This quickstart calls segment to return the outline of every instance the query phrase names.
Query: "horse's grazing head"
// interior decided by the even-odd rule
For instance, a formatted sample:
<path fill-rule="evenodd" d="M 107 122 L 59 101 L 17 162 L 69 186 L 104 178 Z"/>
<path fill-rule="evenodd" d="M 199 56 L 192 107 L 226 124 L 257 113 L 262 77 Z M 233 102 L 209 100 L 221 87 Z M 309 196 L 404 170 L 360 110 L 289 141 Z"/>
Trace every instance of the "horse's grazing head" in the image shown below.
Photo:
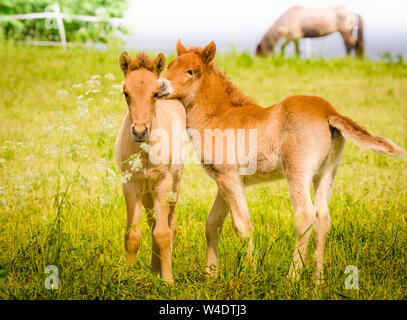
<path fill-rule="evenodd" d="M 197 47 L 187 48 L 178 40 L 176 47 L 177 51 L 177 58 L 168 65 L 168 70 L 164 76 L 159 80 L 160 84 L 160 98 L 170 98 L 179 99 L 184 105 L 191 101 L 200 86 L 203 74 L 209 71 L 209 67 L 215 56 L 216 50 L 216 46 L 213 41 L 204 48 Z"/>
<path fill-rule="evenodd" d="M 256 55 L 259 56 L 265 57 L 269 55 L 269 54 L 273 54 L 274 46 L 273 42 L 271 41 L 265 41 L 263 40 L 257 45 L 256 50 Z"/>
<path fill-rule="evenodd" d="M 120 65 L 125 77 L 123 88 L 123 92 L 128 106 L 131 123 L 131 131 L 133 138 L 136 142 L 142 142 L 146 140 L 149 134 L 156 99 L 158 98 L 159 90 L 158 78 L 165 66 L 166 61 L 165 57 L 161 52 L 153 61 L 149 56 L 144 53 L 139 53 L 134 59 L 130 58 L 125 50 L 120 57 Z"/>

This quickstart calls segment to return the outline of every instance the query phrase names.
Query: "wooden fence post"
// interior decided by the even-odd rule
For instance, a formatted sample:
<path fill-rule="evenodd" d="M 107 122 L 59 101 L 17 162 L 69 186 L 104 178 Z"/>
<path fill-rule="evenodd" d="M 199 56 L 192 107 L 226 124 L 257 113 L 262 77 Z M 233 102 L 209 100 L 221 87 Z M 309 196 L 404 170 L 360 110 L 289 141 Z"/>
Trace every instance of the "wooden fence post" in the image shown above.
<path fill-rule="evenodd" d="M 65 32 L 63 21 L 63 20 L 58 2 L 57 2 L 55 3 L 54 4 L 54 11 L 56 20 L 58 25 L 60 36 L 61 45 L 64 47 L 68 46 L 67 45 L 66 37 Z"/>

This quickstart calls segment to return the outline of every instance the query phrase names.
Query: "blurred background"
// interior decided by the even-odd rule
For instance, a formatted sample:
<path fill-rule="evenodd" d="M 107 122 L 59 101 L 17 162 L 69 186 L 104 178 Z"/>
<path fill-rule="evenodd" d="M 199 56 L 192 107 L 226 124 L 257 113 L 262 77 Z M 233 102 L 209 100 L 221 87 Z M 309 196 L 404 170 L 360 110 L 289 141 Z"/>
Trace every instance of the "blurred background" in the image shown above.
<path fill-rule="evenodd" d="M 181 38 L 186 45 L 203 45 L 214 39 L 219 51 L 232 50 L 243 51 L 253 54 L 257 44 L 267 30 L 284 11 L 293 6 L 316 7 L 320 8 L 343 5 L 361 14 L 364 20 L 365 44 L 367 57 L 378 59 L 383 56 L 407 55 L 407 21 L 406 17 L 407 3 L 402 0 L 361 0 L 357 1 L 345 0 L 274 0 L 239 0 L 229 1 L 207 0 L 203 2 L 186 0 L 165 1 L 161 0 L 92 0 L 78 1 L 58 0 L 61 13 L 94 16 L 105 18 L 122 18 L 123 20 L 111 22 L 100 22 L 79 21 L 68 17 L 63 20 L 68 42 L 80 42 L 103 48 L 104 44 L 113 45 L 115 40 L 120 39 L 120 45 L 128 49 L 137 49 L 151 51 L 173 52 L 176 39 Z M 57 41 L 60 37 L 55 21 L 48 21 L 48 29 L 43 28 L 47 19 L 25 20 L 3 20 L 0 23 L 2 30 L 1 38 L 8 40 L 38 40 Z M 300 41 L 300 49 L 307 47 L 307 56 L 321 57 L 341 56 L 345 55 L 345 47 L 338 32 L 328 36 Z M 0 0 L 0 15 L 5 15 L 52 11 L 51 6 L 56 0 Z M 293 55 L 294 50 L 292 43 L 286 49 L 286 56 Z"/>

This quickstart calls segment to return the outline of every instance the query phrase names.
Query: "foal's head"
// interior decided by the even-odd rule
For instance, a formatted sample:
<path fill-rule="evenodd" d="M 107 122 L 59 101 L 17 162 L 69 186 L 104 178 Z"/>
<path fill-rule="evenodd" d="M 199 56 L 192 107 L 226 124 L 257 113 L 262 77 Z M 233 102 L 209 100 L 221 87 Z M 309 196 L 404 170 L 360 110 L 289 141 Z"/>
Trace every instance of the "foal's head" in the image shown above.
<path fill-rule="evenodd" d="M 155 103 L 159 93 L 159 87 L 158 78 L 165 66 L 166 59 L 161 52 L 153 61 L 149 56 L 144 53 L 139 53 L 135 59 L 130 58 L 126 51 L 120 57 L 120 65 L 125 77 L 123 88 L 123 92 L 128 106 L 131 123 L 131 133 L 135 142 L 142 142 L 146 140 L 150 132 L 151 120 L 152 120 Z"/>
<path fill-rule="evenodd" d="M 213 41 L 203 49 L 198 47 L 190 48 L 188 49 L 178 40 L 176 48 L 177 50 L 177 58 L 168 65 L 168 70 L 164 76 L 159 80 L 160 84 L 160 98 L 170 98 L 179 99 L 182 103 L 186 104 L 194 98 L 196 92 L 200 86 L 204 73 L 208 71 L 211 63 L 215 56 L 216 50 L 216 46 Z"/>

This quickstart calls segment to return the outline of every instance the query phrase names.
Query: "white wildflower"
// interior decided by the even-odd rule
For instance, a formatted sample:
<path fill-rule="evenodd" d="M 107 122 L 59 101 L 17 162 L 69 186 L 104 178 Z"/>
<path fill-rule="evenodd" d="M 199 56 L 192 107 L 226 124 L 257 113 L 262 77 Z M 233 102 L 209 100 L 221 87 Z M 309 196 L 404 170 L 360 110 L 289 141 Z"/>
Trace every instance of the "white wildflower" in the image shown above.
<path fill-rule="evenodd" d="M 107 74 L 105 74 L 104 77 L 109 80 L 113 80 L 111 81 L 115 80 L 115 76 L 111 73 Z"/>
<path fill-rule="evenodd" d="M 70 119 L 66 119 L 64 125 L 59 126 L 57 129 L 59 134 L 62 135 L 69 134 L 76 130 L 76 126 L 74 125 Z"/>
<path fill-rule="evenodd" d="M 98 161 L 95 164 L 96 170 L 99 172 L 104 172 L 106 170 L 107 162 L 105 159 L 102 159 Z"/>
<path fill-rule="evenodd" d="M 47 126 L 43 126 L 41 130 L 42 134 L 48 134 L 53 130 L 55 126 L 54 125 L 51 125 Z"/>
<path fill-rule="evenodd" d="M 110 115 L 100 121 L 98 127 L 102 129 L 100 130 L 109 136 L 113 136 L 117 133 L 116 132 L 115 128 L 116 122 L 113 116 Z"/>
<path fill-rule="evenodd" d="M 81 118 L 86 120 L 87 119 L 89 115 L 89 111 L 87 107 L 88 106 L 78 106 L 78 109 L 79 115 Z"/>
<path fill-rule="evenodd" d="M 132 176 L 132 174 L 127 171 L 123 172 L 122 173 L 121 182 L 124 183 L 126 183 L 131 180 Z"/>
<path fill-rule="evenodd" d="M 101 91 L 97 89 L 94 89 L 90 91 L 93 93 L 98 93 Z"/>
<path fill-rule="evenodd" d="M 167 194 L 167 198 L 170 203 L 175 203 L 177 200 L 177 194 L 175 192 L 171 191 Z"/>
<path fill-rule="evenodd" d="M 63 99 L 67 97 L 68 96 L 68 92 L 65 90 L 58 90 L 57 93 L 58 98 Z"/>
<path fill-rule="evenodd" d="M 80 95 L 76 98 L 79 100 L 83 98 L 84 96 L 85 95 Z"/>
<path fill-rule="evenodd" d="M 0 158 L 0 167 L 4 166 L 6 162 L 7 161 L 3 158 Z"/>
<path fill-rule="evenodd" d="M 113 91 L 109 91 L 108 94 L 109 95 L 114 95 L 117 93 Z"/>
<path fill-rule="evenodd" d="M 140 170 L 142 167 L 143 166 L 142 161 L 140 158 L 140 154 L 138 152 L 136 155 L 131 158 L 128 162 L 131 168 L 131 170 L 136 172 Z"/>
<path fill-rule="evenodd" d="M 90 79 L 92 80 L 88 80 L 87 83 L 88 87 L 93 88 L 97 86 L 101 85 L 101 81 L 96 79 Z"/>
<path fill-rule="evenodd" d="M 150 151 L 150 145 L 144 142 L 140 144 L 140 146 L 145 153 L 149 153 Z"/>
<path fill-rule="evenodd" d="M 75 84 L 71 87 L 74 88 L 79 88 L 83 86 L 83 84 L 81 83 L 77 84 Z"/>
<path fill-rule="evenodd" d="M 24 161 L 30 161 L 34 160 L 34 155 L 30 154 L 32 155 L 28 155 L 28 156 L 24 158 Z"/>
<path fill-rule="evenodd" d="M 109 99 L 105 98 L 104 97 L 104 101 L 107 103 L 111 102 L 110 101 Z"/>
<path fill-rule="evenodd" d="M 112 85 L 112 88 L 117 89 L 119 89 L 120 92 L 123 92 L 123 85 L 119 84 L 117 85 Z"/>
<path fill-rule="evenodd" d="M 56 158 L 58 156 L 59 152 L 59 148 L 54 144 L 50 144 L 45 146 L 45 153 L 51 157 L 52 158 Z"/>
<path fill-rule="evenodd" d="M 88 98 L 87 101 L 90 102 L 95 101 L 95 99 L 93 98 Z"/>
<path fill-rule="evenodd" d="M 72 144 L 68 152 L 68 155 L 74 160 L 76 160 L 81 156 L 86 159 L 89 155 L 89 151 L 84 147 L 77 144 Z"/>
<path fill-rule="evenodd" d="M 101 78 L 101 76 L 99 75 L 93 75 L 92 74 L 91 79 L 94 80 Z"/>
<path fill-rule="evenodd" d="M 106 176 L 105 180 L 104 180 L 106 184 L 111 186 L 115 185 L 115 182 L 116 174 L 112 169 L 108 168 L 106 168 Z"/>

